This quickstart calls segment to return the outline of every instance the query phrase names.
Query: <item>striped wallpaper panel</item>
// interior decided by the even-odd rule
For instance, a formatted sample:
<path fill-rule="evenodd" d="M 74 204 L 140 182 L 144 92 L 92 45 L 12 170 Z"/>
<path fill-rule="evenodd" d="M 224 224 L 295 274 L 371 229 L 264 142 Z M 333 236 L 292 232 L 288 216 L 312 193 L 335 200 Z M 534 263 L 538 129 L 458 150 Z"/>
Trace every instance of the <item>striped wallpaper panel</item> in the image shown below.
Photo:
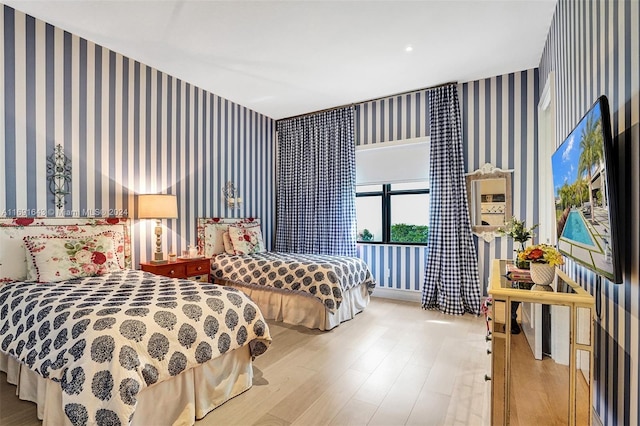
<path fill-rule="evenodd" d="M 274 121 L 262 115 L 8 7 L 0 8 L 2 28 L 0 32 L 0 84 L 5 95 L 0 107 L 0 162 L 5 170 L 0 175 L 0 213 L 4 216 L 28 215 L 33 216 L 123 214 L 135 218 L 136 193 L 170 193 L 178 195 L 179 219 L 166 221 L 163 248 L 178 251 L 196 242 L 196 218 L 201 216 L 232 217 L 253 216 L 262 218 L 266 245 L 270 248 L 273 236 L 274 186 Z M 71 192 L 62 211 L 56 209 L 48 189 L 46 159 L 60 143 L 72 162 Z M 153 221 L 133 221 L 132 237 L 135 262 L 150 258 Z M 230 210 L 223 203 L 221 189 L 227 180 L 234 181 L 244 202 L 238 210 Z"/>
<path fill-rule="evenodd" d="M 486 163 L 490 163 L 499 168 L 513 170 L 512 178 L 513 198 L 513 215 L 529 224 L 538 223 L 537 140 L 537 106 L 539 94 L 539 85 L 536 68 L 519 72 L 461 84 L 460 89 L 464 161 L 468 172 L 472 172 Z M 499 237 L 488 243 L 479 238 L 475 238 L 482 291 L 486 295 L 491 261 L 495 258 L 512 258 L 514 253 L 513 240 Z"/>
<path fill-rule="evenodd" d="M 615 285 L 603 280 L 601 288 L 597 287 L 595 274 L 574 263 L 566 266 L 569 274 L 600 301 L 601 311 L 596 324 L 595 409 L 604 425 L 640 425 L 640 293 L 640 39 L 640 6 L 637 0 L 626 1 L 598 0 L 583 2 L 559 0 L 540 63 L 540 75 L 542 87 L 550 71 L 555 73 L 556 89 L 556 145 L 562 141 L 597 98 L 603 94 L 607 96 L 610 104 L 618 185 L 621 204 L 623 237 L 622 250 L 624 284 Z"/>
<path fill-rule="evenodd" d="M 357 145 L 366 145 L 429 136 L 429 126 L 428 95 L 426 89 L 413 92 L 389 97 L 373 101 L 356 104 L 355 123 L 355 136 Z"/>
<path fill-rule="evenodd" d="M 357 255 L 367 263 L 379 287 L 407 291 L 414 291 L 421 292 L 426 261 L 425 256 L 425 248 L 417 246 L 382 245 L 362 244 L 358 244 L 357 251 Z"/>

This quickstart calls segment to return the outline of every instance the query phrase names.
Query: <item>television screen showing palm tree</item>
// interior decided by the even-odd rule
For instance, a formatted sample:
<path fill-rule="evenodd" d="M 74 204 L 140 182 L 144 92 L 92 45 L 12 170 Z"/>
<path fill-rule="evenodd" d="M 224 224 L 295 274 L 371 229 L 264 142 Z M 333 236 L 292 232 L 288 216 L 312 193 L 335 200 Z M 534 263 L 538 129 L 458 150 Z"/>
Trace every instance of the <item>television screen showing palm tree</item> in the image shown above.
<path fill-rule="evenodd" d="M 558 244 L 559 252 L 613 282 L 618 283 L 622 282 L 618 245 L 618 222 L 616 190 L 613 162 L 613 152 L 609 111 L 607 98 L 601 95 L 552 156 L 552 165 Z"/>

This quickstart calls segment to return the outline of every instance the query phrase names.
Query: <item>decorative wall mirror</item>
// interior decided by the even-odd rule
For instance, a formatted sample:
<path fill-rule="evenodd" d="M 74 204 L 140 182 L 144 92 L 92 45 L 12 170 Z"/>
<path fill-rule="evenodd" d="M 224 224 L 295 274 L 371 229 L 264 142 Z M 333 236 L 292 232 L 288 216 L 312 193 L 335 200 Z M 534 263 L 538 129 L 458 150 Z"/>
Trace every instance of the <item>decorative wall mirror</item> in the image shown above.
<path fill-rule="evenodd" d="M 466 175 L 466 184 L 472 232 L 488 242 L 493 240 L 497 234 L 497 230 L 512 216 L 512 170 L 505 170 L 497 168 L 487 162 L 479 169 Z"/>

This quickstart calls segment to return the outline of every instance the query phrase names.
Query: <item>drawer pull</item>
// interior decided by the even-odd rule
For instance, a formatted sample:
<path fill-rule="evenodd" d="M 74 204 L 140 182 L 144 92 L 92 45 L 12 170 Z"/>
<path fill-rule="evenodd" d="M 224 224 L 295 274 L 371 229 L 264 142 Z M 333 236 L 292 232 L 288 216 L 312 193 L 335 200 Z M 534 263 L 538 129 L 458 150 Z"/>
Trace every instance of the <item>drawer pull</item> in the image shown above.
<path fill-rule="evenodd" d="M 485 341 L 488 342 L 492 340 L 492 339 L 491 337 L 487 335 L 485 338 Z"/>
<path fill-rule="evenodd" d="M 198 266 L 197 269 L 198 271 L 202 270 L 202 266 Z"/>
<path fill-rule="evenodd" d="M 174 270 L 170 270 L 170 274 L 173 275 L 175 274 L 175 271 Z"/>
<path fill-rule="evenodd" d="M 487 354 L 488 355 L 489 355 L 493 352 L 489 349 L 486 350 Z"/>
<path fill-rule="evenodd" d="M 491 379 L 491 377 L 489 375 L 485 374 L 484 376 L 484 380 L 486 381 L 490 381 Z"/>

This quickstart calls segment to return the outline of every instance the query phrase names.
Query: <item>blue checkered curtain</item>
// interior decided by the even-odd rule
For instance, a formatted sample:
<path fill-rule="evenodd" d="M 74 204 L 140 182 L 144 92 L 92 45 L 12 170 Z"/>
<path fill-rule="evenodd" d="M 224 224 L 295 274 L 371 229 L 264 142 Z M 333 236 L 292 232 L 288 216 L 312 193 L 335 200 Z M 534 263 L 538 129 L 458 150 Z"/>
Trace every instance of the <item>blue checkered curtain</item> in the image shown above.
<path fill-rule="evenodd" d="M 477 258 L 471 229 L 466 190 L 462 148 L 460 109 L 456 84 L 435 88 L 429 91 L 430 101 L 431 150 L 430 163 L 430 214 L 426 261 L 426 267 L 422 298 L 423 309 L 441 310 L 443 313 L 461 315 L 467 312 L 480 315 L 480 291 Z"/>
<path fill-rule="evenodd" d="M 278 176 L 275 250 L 284 252 L 356 256 L 355 169 L 354 110 L 350 107 L 280 121 L 277 123 L 278 137 Z"/>

